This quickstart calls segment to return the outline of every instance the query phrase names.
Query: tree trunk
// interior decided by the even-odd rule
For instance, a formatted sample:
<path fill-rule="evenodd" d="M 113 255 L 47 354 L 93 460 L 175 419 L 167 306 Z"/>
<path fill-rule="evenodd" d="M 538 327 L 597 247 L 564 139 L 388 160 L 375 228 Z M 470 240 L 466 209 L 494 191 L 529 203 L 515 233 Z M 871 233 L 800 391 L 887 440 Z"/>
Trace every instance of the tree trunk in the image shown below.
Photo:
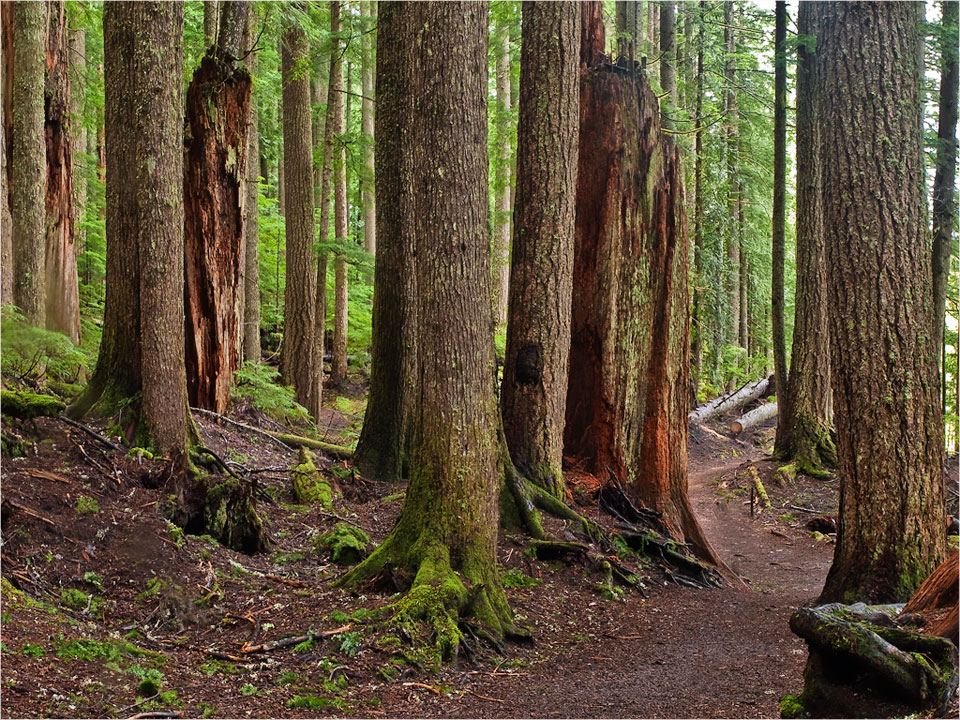
<path fill-rule="evenodd" d="M 338 386 L 346 379 L 347 363 L 348 305 L 347 266 L 345 258 L 338 254 L 335 261 L 335 287 L 334 332 L 330 382 Z M 337 243 L 347 243 L 349 236 L 346 173 L 346 154 L 343 142 L 338 142 L 333 151 L 334 229 Z M 344 84 L 342 54 L 331 58 L 331 81 L 329 102 L 333 107 L 333 134 L 338 137 L 346 131 L 344 107 Z M 342 4 L 337 0 L 330 2 L 332 27 L 335 12 L 339 15 Z"/>
<path fill-rule="evenodd" d="M 10 175 L 11 169 L 9 155 L 11 151 L 12 117 L 11 90 L 13 82 L 13 46 L 14 28 L 12 18 L 12 2 L 0 6 L 0 31 L 2 35 L 0 46 L 0 78 L 2 78 L 2 134 L 0 138 L 0 206 L 0 265 L 0 305 L 14 304 L 14 280 L 16 273 L 14 265 L 13 232 L 13 223 L 10 206 L 11 179 Z"/>
<path fill-rule="evenodd" d="M 258 216 L 260 164 L 258 103 L 251 97 L 248 119 L 245 188 L 246 197 L 244 212 L 244 301 L 242 339 L 244 361 L 259 363 L 261 358 L 260 327 L 259 239 Z M 256 38 L 257 27 L 255 14 L 251 12 L 248 16 L 247 47 L 251 48 Z M 257 53 L 251 53 L 246 59 L 247 69 L 252 78 L 257 72 Z"/>
<path fill-rule="evenodd" d="M 366 475 L 388 482 L 399 481 L 409 460 L 413 410 L 417 385 L 416 368 L 417 346 L 416 288 L 414 209 L 405 196 L 405 189 L 411 187 L 411 159 L 408 146 L 413 116 L 413 47 L 408 41 L 412 19 L 409 7 L 401 2 L 380 3 L 377 38 L 377 106 L 375 131 L 377 146 L 376 180 L 378 245 L 374 276 L 370 389 L 364 421 L 354 458 L 356 465 Z"/>
<path fill-rule="evenodd" d="M 211 47 L 200 63 L 187 90 L 186 108 L 188 133 L 184 171 L 185 282 L 186 338 L 186 362 L 190 405 L 223 413 L 228 407 L 233 374 L 240 367 L 243 276 L 245 261 L 243 250 L 246 165 L 251 89 L 251 78 L 247 70 L 229 60 L 239 55 L 240 39 L 229 29 L 246 18 L 246 3 L 230 2 L 223 5 L 217 44 Z"/>
<path fill-rule="evenodd" d="M 12 110 L 10 201 L 12 217 L 12 238 L 16 273 L 14 277 L 14 301 L 31 324 L 43 325 L 45 317 L 45 193 L 46 188 L 44 106 L 45 9 L 45 3 L 20 1 L 13 3 L 14 57 L 13 63 Z"/>
<path fill-rule="evenodd" d="M 936 343 L 932 334 L 932 275 L 924 206 L 921 70 L 920 5 L 830 2 L 823 7 L 818 43 L 818 98 L 831 98 L 821 106 L 824 227 L 828 229 L 829 313 L 841 491 L 836 552 L 821 600 L 905 601 L 944 556 L 943 426 L 936 384 Z"/>
<path fill-rule="evenodd" d="M 363 40 L 362 91 L 362 121 L 364 172 L 362 179 L 362 195 L 364 226 L 364 246 L 366 251 L 372 255 L 376 254 L 376 195 L 374 185 L 375 168 L 374 163 L 374 56 L 373 38 L 370 34 L 365 34 Z M 361 15 L 376 20 L 376 3 L 364 1 L 361 4 Z"/>
<path fill-rule="evenodd" d="M 517 188 L 507 344 L 501 391 L 501 406 L 505 438 L 516 468 L 557 497 L 563 499 L 562 444 L 570 342 L 570 306 L 572 289 L 579 117 L 579 48 L 581 28 L 581 9 L 573 3 L 542 3 L 524 2 L 517 160 Z"/>
<path fill-rule="evenodd" d="M 705 0 L 700 0 L 698 8 L 699 19 L 697 37 L 696 92 L 695 109 L 694 172 L 694 240 L 695 244 L 693 277 L 695 283 L 693 297 L 692 313 L 691 350 L 692 361 L 691 404 L 696 403 L 703 374 L 703 351 L 706 328 L 702 315 L 704 288 L 704 255 L 703 218 L 704 214 L 703 187 L 703 165 L 702 161 L 703 147 L 702 136 L 703 132 L 702 123 L 704 88 L 704 38 L 703 17 L 706 9 Z"/>
<path fill-rule="evenodd" d="M 409 140 L 403 150 L 411 155 L 411 185 L 417 243 L 418 316 L 423 319 L 418 353 L 421 377 L 410 483 L 400 518 L 380 547 L 342 581 L 354 587 L 378 575 L 385 566 L 397 567 L 414 577 L 411 592 L 394 607 L 397 611 L 432 622 L 436 631 L 435 647 L 447 654 L 457 649 L 457 618 L 468 613 L 478 618 L 489 633 L 500 637 L 514 629 L 496 562 L 499 487 L 496 406 L 494 383 L 493 320 L 489 298 L 490 275 L 486 93 L 487 89 L 487 3 L 402 3 L 397 21 L 386 26 L 400 34 L 401 53 L 412 53 L 411 89 L 421 111 L 412 114 Z M 392 12 L 386 2 L 382 15 Z"/>
<path fill-rule="evenodd" d="M 315 158 L 319 149 L 320 161 L 314 166 L 314 200 L 320 211 L 319 241 L 328 244 L 330 223 L 332 164 L 334 141 L 334 123 L 332 114 L 336 109 L 331 101 L 332 93 L 330 83 L 334 80 L 330 68 L 341 52 L 338 44 L 334 42 L 326 62 L 327 66 L 326 78 L 321 77 L 319 68 L 315 68 L 316 74 L 313 84 L 313 103 L 325 109 L 321 124 L 319 114 L 314 124 Z M 322 399 L 327 309 L 327 277 L 328 251 L 322 247 L 317 254 L 314 341 L 314 388 L 311 394 L 311 414 L 318 422 Z M 334 18 L 339 32 L 339 14 Z"/>
<path fill-rule="evenodd" d="M 776 402 L 769 402 L 761 405 L 733 421 L 730 426 L 730 430 L 733 435 L 737 435 L 769 419 L 777 416 L 778 412 L 778 406 Z"/>
<path fill-rule="evenodd" d="M 689 356 L 687 338 L 689 323 L 687 296 L 688 251 L 678 148 L 671 148 L 660 132 L 658 101 L 642 74 L 626 74 L 608 65 L 591 66 L 589 59 L 601 56 L 603 33 L 589 27 L 593 14 L 583 18 L 585 28 L 581 56 L 589 70 L 581 78 L 580 126 L 570 367 L 563 451 L 604 480 L 612 473 L 626 485 L 633 500 L 662 513 L 664 529 L 676 539 L 691 544 L 701 558 L 719 562 L 694 517 L 687 494 L 686 449 Z"/>
<path fill-rule="evenodd" d="M 315 390 L 316 364 L 323 361 L 316 357 L 314 336 L 316 293 L 316 264 L 312 249 L 315 234 L 313 196 L 312 151 L 309 74 L 303 71 L 310 53 L 304 30 L 297 23 L 291 23 L 284 32 L 282 43 L 283 119 L 284 168 L 286 181 L 285 192 L 289 201 L 285 214 L 286 240 L 286 275 L 284 321 L 284 338 L 281 353 L 281 372 L 284 384 L 293 385 L 296 401 L 311 409 L 311 400 Z"/>
<path fill-rule="evenodd" d="M 674 136 L 669 133 L 675 126 L 673 118 L 676 114 L 677 104 L 676 63 L 676 20 L 675 16 L 676 6 L 672 0 L 667 2 L 660 2 L 660 52 L 661 56 L 660 67 L 660 83 L 664 96 L 661 106 L 661 126 L 664 131 L 668 131 L 666 136 L 671 145 L 675 143 Z"/>
<path fill-rule="evenodd" d="M 500 29 L 502 39 L 496 66 L 496 104 L 495 117 L 499 150 L 494 184 L 496 197 L 493 252 L 494 314 L 498 326 L 506 322 L 509 288 L 511 225 L 511 167 L 510 121 L 511 105 L 510 80 L 510 53 L 509 28 Z"/>
<path fill-rule="evenodd" d="M 786 215 L 786 108 L 787 99 L 786 76 L 786 48 L 787 18 L 786 1 L 778 0 L 775 5 L 775 97 L 774 120 L 774 159 L 772 245 L 771 310 L 774 372 L 779 388 L 787 389 L 788 383 L 785 330 L 784 286 L 785 229 Z"/>
<path fill-rule="evenodd" d="M 204 0 L 203 5 L 204 12 L 203 16 L 204 22 L 204 40 L 206 49 L 213 46 L 217 39 L 217 33 L 220 22 L 219 12 L 220 8 L 220 0 Z"/>
<path fill-rule="evenodd" d="M 75 237 L 76 257 L 78 258 L 86 251 L 86 233 L 82 225 L 86 210 L 87 187 L 85 170 L 87 149 L 87 131 L 83 124 L 86 100 L 85 96 L 86 90 L 86 32 L 84 28 L 69 29 L 69 59 L 71 84 L 70 103 L 70 130 L 72 147 L 80 153 L 73 154 L 73 173 L 75 220 Z"/>
<path fill-rule="evenodd" d="M 950 259 L 953 247 L 952 234 L 956 219 L 955 187 L 956 182 L 957 145 L 956 132 L 958 117 L 958 84 L 960 80 L 960 66 L 958 60 L 958 2 L 942 2 L 941 59 L 941 78 L 936 168 L 933 193 L 933 251 L 934 335 L 938 348 L 942 349 L 943 343 L 945 304 L 950 271 Z"/>
<path fill-rule="evenodd" d="M 740 253 L 738 233 L 740 204 L 739 199 L 739 145 L 738 108 L 735 88 L 736 80 L 734 18 L 733 2 L 724 3 L 725 77 L 724 104 L 725 116 L 727 201 L 728 211 L 725 236 L 727 256 L 728 322 L 728 345 L 741 346 L 740 329 Z"/>
<path fill-rule="evenodd" d="M 780 407 L 775 446 L 776 455 L 784 460 L 795 459 L 799 470 L 807 475 L 818 476 L 824 474 L 824 467 L 836 467 L 836 450 L 829 432 L 828 402 L 830 391 L 829 354 L 830 350 L 827 311 L 827 271 L 825 261 L 823 210 L 820 197 L 822 180 L 819 162 L 820 133 L 815 91 L 816 86 L 817 58 L 814 46 L 817 34 L 815 5 L 805 2 L 799 5 L 798 26 L 799 36 L 796 99 L 797 184 L 796 197 L 796 266 L 795 317 L 790 371 L 786 392 L 778 392 Z"/>

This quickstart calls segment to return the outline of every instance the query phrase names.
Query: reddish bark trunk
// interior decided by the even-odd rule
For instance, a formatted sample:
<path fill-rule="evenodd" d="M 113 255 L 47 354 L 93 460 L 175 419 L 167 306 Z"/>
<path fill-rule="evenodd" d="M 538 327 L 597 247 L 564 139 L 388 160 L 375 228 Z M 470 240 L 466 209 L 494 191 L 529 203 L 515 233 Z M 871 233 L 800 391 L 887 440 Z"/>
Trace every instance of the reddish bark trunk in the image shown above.
<path fill-rule="evenodd" d="M 679 155 L 661 134 L 658 101 L 643 76 L 606 64 L 592 67 L 582 76 L 571 356 L 563 450 L 605 480 L 612 473 L 625 482 L 634 499 L 662 513 L 663 528 L 676 539 L 691 543 L 700 557 L 719 563 L 692 513 L 687 493 L 686 450 L 689 360 L 687 290 L 688 252 Z M 585 10 L 582 56 L 587 66 L 600 55 L 602 36 Z"/>
<path fill-rule="evenodd" d="M 186 360 L 190 404 L 222 413 L 227 408 L 232 377 L 240 362 L 240 326 L 242 290 L 244 173 L 251 83 L 247 70 L 238 67 L 224 77 L 224 67 L 207 54 L 195 73 L 187 93 L 187 115 L 190 122 L 186 161 L 184 167 Z"/>
<path fill-rule="evenodd" d="M 45 268 L 46 327 L 64 333 L 76 343 L 80 343 L 80 317 L 74 222 L 73 164 L 69 128 L 70 105 L 69 48 L 64 2 L 47 2 L 47 23 L 44 138 L 46 151 L 46 181 L 45 204 L 46 211 Z"/>

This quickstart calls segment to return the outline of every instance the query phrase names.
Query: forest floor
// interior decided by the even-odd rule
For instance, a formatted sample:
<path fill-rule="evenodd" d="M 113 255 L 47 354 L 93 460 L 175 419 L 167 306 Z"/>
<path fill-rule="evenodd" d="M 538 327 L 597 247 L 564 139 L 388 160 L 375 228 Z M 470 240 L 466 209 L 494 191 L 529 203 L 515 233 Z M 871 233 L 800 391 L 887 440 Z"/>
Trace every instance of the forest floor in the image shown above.
<path fill-rule="evenodd" d="M 36 439 L 35 454 L 3 463 L 4 521 L 0 714 L 4 717 L 127 717 L 143 711 L 174 710 L 187 717 L 436 716 L 491 717 L 777 717 L 780 696 L 801 689 L 806 646 L 786 626 L 793 609 L 813 600 L 821 587 L 833 552 L 832 536 L 816 536 L 804 526 L 811 517 L 836 513 L 836 482 L 802 478 L 780 483 L 776 464 L 764 458 L 773 439 L 769 427 L 738 440 L 696 427 L 690 437 L 690 494 L 706 533 L 728 565 L 747 580 L 747 586 L 695 591 L 669 582 L 654 562 L 644 568 L 647 598 L 631 591 L 618 600 L 605 600 L 595 593 L 593 572 L 583 564 L 539 561 L 526 555 L 524 537 L 503 532 L 499 552 L 513 609 L 534 630 L 534 644 L 487 649 L 436 669 L 375 620 L 375 610 L 391 601 L 385 594 L 352 595 L 332 586 L 342 569 L 313 548 L 313 538 L 344 520 L 364 528 L 375 542 L 383 539 L 401 509 L 403 489 L 354 476 L 343 462 L 317 461 L 324 472 L 338 480 L 343 492 L 332 513 L 292 503 L 288 469 L 296 456 L 264 438 L 204 420 L 199 423 L 204 440 L 220 454 L 250 468 L 269 468 L 257 476 L 273 502 L 260 504 L 276 544 L 270 552 L 250 557 L 224 548 L 206 537 L 182 536 L 158 514 L 160 464 L 101 451 L 89 437 L 57 421 L 42 419 L 22 430 Z M 247 654 L 243 645 L 333 629 L 329 638 Z M 324 426 L 335 443 L 356 428 L 359 417 L 327 408 Z M 755 465 L 771 499 L 771 508 L 751 514 L 750 475 L 741 471 Z M 580 512 L 600 517 L 589 492 L 579 492 Z M 266 421 L 263 416 L 247 407 L 235 416 L 254 425 Z M 563 532 L 557 521 L 547 529 Z"/>

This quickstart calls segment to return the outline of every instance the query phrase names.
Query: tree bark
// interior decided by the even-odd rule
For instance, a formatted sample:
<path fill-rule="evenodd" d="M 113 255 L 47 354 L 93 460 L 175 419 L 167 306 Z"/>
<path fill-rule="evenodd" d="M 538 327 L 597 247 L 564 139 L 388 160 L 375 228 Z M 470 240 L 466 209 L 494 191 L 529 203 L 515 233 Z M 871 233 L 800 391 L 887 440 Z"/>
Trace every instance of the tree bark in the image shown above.
<path fill-rule="evenodd" d="M 390 564 L 413 575 L 412 591 L 394 608 L 432 622 L 437 633 L 435 646 L 447 654 L 455 650 L 460 637 L 455 625 L 460 615 L 471 613 L 496 637 L 515 630 L 496 564 L 499 486 L 492 313 L 489 298 L 490 269 L 486 94 L 487 62 L 487 3 L 401 3 L 397 24 L 400 46 L 413 57 L 412 90 L 420 111 L 412 115 L 409 141 L 405 147 L 410 157 L 417 247 L 418 316 L 421 320 L 418 353 L 421 377 L 410 483 L 400 518 L 380 547 L 344 579 L 344 584 L 358 586 Z"/>
<path fill-rule="evenodd" d="M 330 84 L 334 79 L 330 70 L 333 62 L 340 53 L 339 45 L 334 43 L 326 62 L 327 66 L 326 77 L 321 78 L 319 68 L 315 68 L 316 76 L 313 83 L 313 103 L 325 108 L 321 123 L 319 115 L 314 125 L 313 141 L 321 159 L 314 169 L 314 200 L 320 211 L 319 241 L 329 243 L 332 185 L 332 164 L 334 141 L 334 123 L 332 113 L 336 110 L 331 101 L 332 93 Z M 322 247 L 317 254 L 314 341 L 314 388 L 311 394 L 311 415 L 318 421 L 322 398 L 327 312 L 327 279 L 328 251 Z"/>
<path fill-rule="evenodd" d="M 365 34 L 363 40 L 362 91 L 362 122 L 364 171 L 361 184 L 364 222 L 364 246 L 366 251 L 372 255 L 376 254 L 376 196 L 374 184 L 375 171 L 374 148 L 374 71 L 375 65 L 373 39 L 370 34 Z M 366 17 L 376 19 L 376 3 L 364 1 L 361 4 L 361 14 Z"/>
<path fill-rule="evenodd" d="M 771 312 L 774 372 L 779 388 L 787 388 L 788 379 L 785 332 L 784 278 L 786 204 L 786 105 L 787 101 L 786 74 L 786 48 L 787 18 L 786 1 L 778 0 L 775 5 L 775 60 L 774 159 L 772 241 Z"/>
<path fill-rule="evenodd" d="M 496 195 L 493 252 L 494 314 L 498 325 L 506 323 L 509 289 L 511 225 L 511 167 L 510 119 L 511 107 L 510 78 L 510 51 L 509 28 L 500 28 L 501 42 L 496 65 L 496 123 L 499 154 L 497 159 L 494 186 Z"/>
<path fill-rule="evenodd" d="M 46 186 L 44 108 L 45 3 L 19 1 L 13 3 L 14 57 L 13 63 L 11 157 L 10 201 L 12 217 L 12 234 L 15 268 L 14 301 L 29 322 L 35 325 L 43 325 L 45 318 L 45 192 Z"/>
<path fill-rule="evenodd" d="M 790 371 L 786 392 L 778 392 L 780 407 L 775 446 L 776 455 L 785 460 L 795 459 L 799 470 L 813 476 L 823 475 L 825 467 L 836 467 L 836 450 L 829 432 L 828 404 L 830 389 L 829 352 L 829 327 L 827 315 L 827 270 L 825 260 L 823 209 L 820 197 L 822 181 L 819 157 L 821 143 L 816 93 L 817 55 L 815 45 L 817 32 L 815 6 L 807 1 L 799 5 L 798 22 L 799 43 L 796 94 L 797 189 L 796 194 L 796 266 L 795 317 Z"/>
<path fill-rule="evenodd" d="M 678 148 L 670 146 L 660 133 L 658 101 L 642 74 L 626 74 L 608 65 L 591 66 L 589 58 L 599 58 L 603 43 L 602 32 L 588 31 L 580 52 L 589 70 L 581 78 L 580 126 L 570 367 L 563 451 L 605 480 L 612 473 L 626 485 L 633 500 L 662 513 L 664 530 L 678 540 L 690 543 L 701 558 L 720 563 L 692 513 L 687 493 L 686 448 L 689 356 L 688 351 L 689 311 L 687 299 L 688 251 Z"/>
<path fill-rule="evenodd" d="M 284 167 L 285 171 L 287 204 L 285 216 L 286 238 L 286 275 L 284 321 L 284 338 L 281 353 L 281 373 L 284 383 L 293 386 L 297 401 L 310 409 L 315 388 L 316 364 L 322 360 L 315 357 L 314 337 L 316 292 L 316 264 L 312 249 L 315 229 L 314 224 L 311 123 L 310 112 L 310 79 L 303 69 L 309 54 L 308 43 L 303 29 L 292 21 L 283 33 L 282 50 Z"/>
<path fill-rule="evenodd" d="M 220 18 L 219 14 L 220 8 L 220 0 L 204 0 L 203 6 L 204 12 L 203 16 L 204 22 L 204 39 L 206 48 L 213 46 L 217 39 L 217 33 L 220 23 Z"/>
<path fill-rule="evenodd" d="M 408 464 L 417 381 L 416 364 L 417 350 L 416 285 L 414 210 L 405 192 L 412 187 L 410 141 L 413 130 L 413 47 L 408 40 L 413 20 L 409 6 L 401 2 L 381 2 L 379 8 L 376 63 L 377 97 L 376 127 L 377 161 L 375 169 L 378 243 L 374 279 L 370 389 L 364 421 L 355 455 L 355 464 L 366 475 L 390 482 L 399 480 Z"/>
<path fill-rule="evenodd" d="M 11 169 L 9 153 L 11 153 L 12 115 L 11 89 L 13 84 L 13 43 L 14 33 L 12 4 L 4 4 L 0 9 L 0 32 L 2 32 L 2 41 L 0 49 L 0 77 L 2 81 L 2 133 L 0 149 L 0 305 L 14 304 L 14 279 L 17 273 L 14 266 L 13 231 L 13 223 L 10 206 L 10 197 L 12 182 L 10 175 Z"/>
<path fill-rule="evenodd" d="M 563 499 L 562 444 L 570 343 L 570 307 L 572 290 L 579 118 L 579 69 L 581 10 L 576 3 L 542 3 L 524 2 L 519 110 L 515 220 L 507 343 L 501 391 L 501 409 L 505 436 L 514 466 L 558 498 Z"/>
<path fill-rule="evenodd" d="M 829 316 L 841 490 L 836 554 L 821 597 L 824 601 L 860 599 L 872 602 L 905 601 L 944 556 L 943 427 L 936 382 L 936 344 L 933 333 L 931 256 L 925 218 L 921 113 L 922 42 L 919 33 L 922 7 L 911 3 L 883 5 L 833 2 L 824 4 L 818 41 L 818 98 L 831 98 L 821 106 L 824 227 L 829 267 Z"/>
<path fill-rule="evenodd" d="M 950 262 L 953 246 L 952 235 L 957 213 L 955 198 L 957 152 L 956 132 L 958 117 L 958 84 L 960 80 L 960 66 L 958 60 L 958 2 L 942 2 L 941 57 L 941 78 L 936 168 L 933 192 L 933 281 L 934 307 L 933 336 L 938 342 L 938 352 L 942 352 L 946 295 L 949 283 Z M 946 384 L 946 377 L 941 381 Z"/>
<path fill-rule="evenodd" d="M 704 88 L 704 32 L 703 23 L 706 6 L 704 0 L 700 0 L 698 8 L 699 18 L 697 37 L 696 92 L 695 109 L 694 172 L 694 241 L 695 245 L 694 258 L 694 286 L 692 312 L 691 351 L 692 361 L 691 404 L 696 404 L 699 392 L 699 386 L 703 377 L 703 351 L 706 328 L 702 314 L 704 288 L 704 254 L 703 219 L 704 214 L 703 187 L 703 156 L 702 123 Z"/>
<path fill-rule="evenodd" d="M 251 88 L 249 71 L 229 60 L 239 54 L 240 41 L 229 28 L 246 19 L 246 2 L 224 3 L 217 43 L 209 49 L 195 72 L 187 92 L 186 108 L 188 131 L 184 169 L 185 303 L 187 326 L 185 351 L 190 405 L 224 413 L 228 405 L 233 374 L 240 367 L 242 331 L 244 254 L 243 249 L 246 164 Z"/>
<path fill-rule="evenodd" d="M 245 361 L 259 363 L 261 358 L 260 332 L 259 241 L 258 216 L 260 166 L 259 125 L 257 102 L 251 97 L 248 119 L 245 185 L 244 230 L 244 302 L 242 336 L 243 357 Z M 256 39 L 257 24 L 255 13 L 248 13 L 247 47 L 251 47 Z M 247 69 L 252 78 L 257 72 L 257 53 L 251 53 L 246 59 Z"/>
<path fill-rule="evenodd" d="M 69 33 L 69 61 L 71 82 L 70 105 L 70 130 L 72 147 L 80 152 L 73 155 L 73 173 L 75 220 L 75 237 L 76 257 L 79 258 L 86 251 L 86 234 L 82 224 L 86 211 L 87 188 L 85 166 L 87 162 L 86 155 L 88 151 L 87 130 L 83 125 L 86 102 L 85 94 L 86 54 L 86 32 L 84 28 L 70 28 Z"/>
<path fill-rule="evenodd" d="M 347 366 L 348 307 L 347 264 L 343 256 L 338 253 L 335 262 L 335 286 L 334 333 L 330 380 L 333 385 L 342 384 L 346 378 Z M 338 140 L 333 150 L 334 231 L 338 243 L 347 243 L 349 235 L 346 172 L 346 152 L 342 141 Z M 342 54 L 331 58 L 331 81 L 329 102 L 333 107 L 333 136 L 342 136 L 346 131 L 344 107 L 344 80 Z M 335 12 L 339 15 L 342 3 L 332 0 L 330 4 L 331 10 L 331 28 Z"/>

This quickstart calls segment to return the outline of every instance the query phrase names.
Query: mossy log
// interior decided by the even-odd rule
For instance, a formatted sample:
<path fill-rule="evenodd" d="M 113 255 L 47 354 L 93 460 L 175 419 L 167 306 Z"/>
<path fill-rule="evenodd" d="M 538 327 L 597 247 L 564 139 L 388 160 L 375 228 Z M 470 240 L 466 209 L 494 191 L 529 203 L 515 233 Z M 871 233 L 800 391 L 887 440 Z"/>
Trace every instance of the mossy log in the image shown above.
<path fill-rule="evenodd" d="M 352 459 L 353 455 L 353 451 L 346 447 L 333 444 L 296 435 L 264 430 L 266 434 L 290 446 L 318 450 L 331 457 L 347 460 Z"/>
<path fill-rule="evenodd" d="M 914 633 L 894 626 L 892 615 L 897 607 L 831 604 L 815 608 L 802 608 L 790 618 L 790 628 L 806 641 L 810 652 L 803 694 L 792 699 L 790 716 L 838 716 L 838 703 L 844 707 L 843 713 L 875 714 L 877 710 L 873 703 L 882 698 L 891 702 L 898 702 L 915 711 L 942 710 L 949 702 L 956 685 L 957 647 L 947 639 Z M 861 697 L 853 699 L 855 689 Z M 856 710 L 858 702 L 864 704 Z"/>
<path fill-rule="evenodd" d="M 32 420 L 38 417 L 57 417 L 64 411 L 65 405 L 58 399 L 49 395 L 40 394 L 28 391 L 14 391 L 2 390 L 0 394 L 0 413 L 19 420 Z"/>
<path fill-rule="evenodd" d="M 313 461 L 313 454 L 301 446 L 297 463 L 291 470 L 292 493 L 296 502 L 306 505 L 319 504 L 324 510 L 331 510 L 333 499 L 339 493 L 335 485 L 318 471 Z"/>

